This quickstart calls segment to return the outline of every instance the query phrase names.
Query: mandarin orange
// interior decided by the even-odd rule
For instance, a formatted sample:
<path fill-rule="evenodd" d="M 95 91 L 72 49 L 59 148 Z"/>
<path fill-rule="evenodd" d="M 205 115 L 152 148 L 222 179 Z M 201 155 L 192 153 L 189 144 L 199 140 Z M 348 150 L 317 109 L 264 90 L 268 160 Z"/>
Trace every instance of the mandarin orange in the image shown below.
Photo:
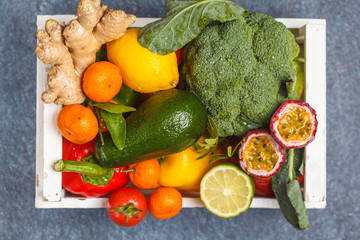
<path fill-rule="evenodd" d="M 57 120 L 57 125 L 61 133 L 65 138 L 74 143 L 79 144 L 83 144 L 88 142 L 94 139 L 98 132 L 98 124 L 97 119 L 93 112 L 88 108 L 78 104 L 68 105 L 61 109 L 58 115 Z"/>
<path fill-rule="evenodd" d="M 132 183 L 137 187 L 141 189 L 148 189 L 153 188 L 158 181 L 160 176 L 160 165 L 157 159 L 152 159 L 148 160 L 133 164 L 129 165 L 129 177 Z"/>
<path fill-rule="evenodd" d="M 148 199 L 148 209 L 152 216 L 159 219 L 166 219 L 171 218 L 175 216 L 181 211 L 182 207 L 182 196 L 180 192 L 176 189 L 172 187 L 160 187 L 151 193 Z"/>
<path fill-rule="evenodd" d="M 111 100 L 119 91 L 121 87 L 122 83 L 122 76 L 119 68 L 115 65 L 109 62 L 104 61 L 94 63 L 88 67 L 84 74 L 82 86 L 85 93 L 92 101 L 97 102 L 106 102 Z"/>

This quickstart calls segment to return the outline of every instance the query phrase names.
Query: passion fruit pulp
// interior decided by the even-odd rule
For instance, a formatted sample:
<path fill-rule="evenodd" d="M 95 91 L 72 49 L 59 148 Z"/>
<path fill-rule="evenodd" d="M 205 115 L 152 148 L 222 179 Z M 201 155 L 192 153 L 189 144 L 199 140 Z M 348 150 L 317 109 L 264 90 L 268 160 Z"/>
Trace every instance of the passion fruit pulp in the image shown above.
<path fill-rule="evenodd" d="M 248 132 L 241 144 L 241 148 L 239 150 L 240 165 L 244 171 L 253 176 L 258 177 L 268 178 L 274 176 L 280 169 L 283 162 L 284 164 L 286 157 L 286 153 L 284 148 L 277 143 L 268 130 L 256 130 Z"/>
<path fill-rule="evenodd" d="M 274 114 L 271 119 L 270 125 L 270 129 L 273 134 L 275 138 L 283 147 L 287 149 L 292 148 L 300 148 L 305 146 L 314 140 L 318 122 L 317 122 L 315 109 L 311 108 L 309 104 L 298 100 L 288 100 L 284 102 Z"/>

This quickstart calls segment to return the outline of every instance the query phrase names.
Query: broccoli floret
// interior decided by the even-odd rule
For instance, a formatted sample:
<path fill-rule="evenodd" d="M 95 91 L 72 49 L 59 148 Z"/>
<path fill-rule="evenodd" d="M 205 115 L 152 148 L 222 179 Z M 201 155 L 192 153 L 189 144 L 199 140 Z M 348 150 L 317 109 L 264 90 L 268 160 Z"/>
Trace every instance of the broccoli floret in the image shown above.
<path fill-rule="evenodd" d="M 224 23 L 215 23 L 204 28 L 200 35 L 186 46 L 183 53 L 184 64 L 181 70 L 181 79 L 186 82 L 188 89 L 199 96 L 207 108 L 208 113 L 216 123 L 220 138 L 232 135 L 240 136 L 244 134 L 251 128 L 267 125 L 273 113 L 281 103 L 289 97 L 286 91 L 286 83 L 296 76 L 296 69 L 292 63 L 299 53 L 299 48 L 295 41 L 293 34 L 281 23 L 277 22 L 270 16 L 260 13 L 253 13 L 245 20 L 235 20 Z M 254 124 L 245 125 L 243 119 Z"/>
<path fill-rule="evenodd" d="M 259 62 L 267 66 L 268 69 L 271 70 L 275 77 L 283 81 L 287 81 L 295 75 L 296 75 L 296 69 L 294 68 L 292 60 L 298 56 L 299 52 L 299 47 L 294 39 L 294 35 L 282 24 L 266 14 L 260 13 L 254 13 L 249 16 L 247 20 L 249 25 L 256 30 L 253 39 L 253 49 L 255 56 Z"/>

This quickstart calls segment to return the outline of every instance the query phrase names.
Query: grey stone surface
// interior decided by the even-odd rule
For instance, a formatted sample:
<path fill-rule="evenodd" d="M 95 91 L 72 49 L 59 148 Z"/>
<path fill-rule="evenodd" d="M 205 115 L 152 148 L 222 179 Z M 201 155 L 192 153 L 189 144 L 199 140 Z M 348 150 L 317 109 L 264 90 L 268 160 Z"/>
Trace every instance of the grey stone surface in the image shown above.
<path fill-rule="evenodd" d="M 0 177 L 0 239 L 153 239 L 346 239 L 360 239 L 359 201 L 360 197 L 358 172 L 360 168 L 360 149 L 357 145 L 360 141 L 360 91 L 360 60 L 359 56 L 360 40 L 360 2 L 356 0 L 341 1 L 337 0 L 274 0 L 234 1 L 251 11 L 260 11 L 276 17 L 305 18 L 326 18 L 327 22 L 327 208 L 323 210 L 308 210 L 311 229 L 305 232 L 294 230 L 285 220 L 279 210 L 251 209 L 238 217 L 230 219 L 221 219 L 211 214 L 205 209 L 183 209 L 180 215 L 168 220 L 158 220 L 149 215 L 145 221 L 133 228 L 120 228 L 112 223 L 104 209 L 38 209 L 34 208 L 35 186 L 36 77 L 36 56 L 34 52 L 36 44 L 36 16 L 40 14 L 74 14 L 78 1 L 62 0 L 0 0 L 0 127 L 0 154 L 1 158 Z M 140 17 L 162 17 L 164 10 L 164 2 L 160 0 L 102 1 L 113 8 L 121 8 Z"/>

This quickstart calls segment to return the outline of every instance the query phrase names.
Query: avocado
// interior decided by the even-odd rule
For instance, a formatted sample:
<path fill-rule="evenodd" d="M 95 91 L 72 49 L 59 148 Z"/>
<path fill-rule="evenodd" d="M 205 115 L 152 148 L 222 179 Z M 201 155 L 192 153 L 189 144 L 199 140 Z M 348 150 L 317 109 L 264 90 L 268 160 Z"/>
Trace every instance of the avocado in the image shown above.
<path fill-rule="evenodd" d="M 104 134 L 104 144 L 102 145 L 101 140 L 97 142 L 95 148 L 95 155 L 98 160 L 99 165 L 106 167 L 119 167 L 124 166 L 149 159 L 162 157 L 185 150 L 194 144 L 201 136 L 205 130 L 207 122 L 207 115 L 205 107 L 199 98 L 192 93 L 176 89 L 172 89 L 159 92 L 151 96 L 144 102 L 128 117 L 126 123 L 127 127 L 125 146 L 122 150 L 117 149 L 113 143 L 110 134 Z"/>

